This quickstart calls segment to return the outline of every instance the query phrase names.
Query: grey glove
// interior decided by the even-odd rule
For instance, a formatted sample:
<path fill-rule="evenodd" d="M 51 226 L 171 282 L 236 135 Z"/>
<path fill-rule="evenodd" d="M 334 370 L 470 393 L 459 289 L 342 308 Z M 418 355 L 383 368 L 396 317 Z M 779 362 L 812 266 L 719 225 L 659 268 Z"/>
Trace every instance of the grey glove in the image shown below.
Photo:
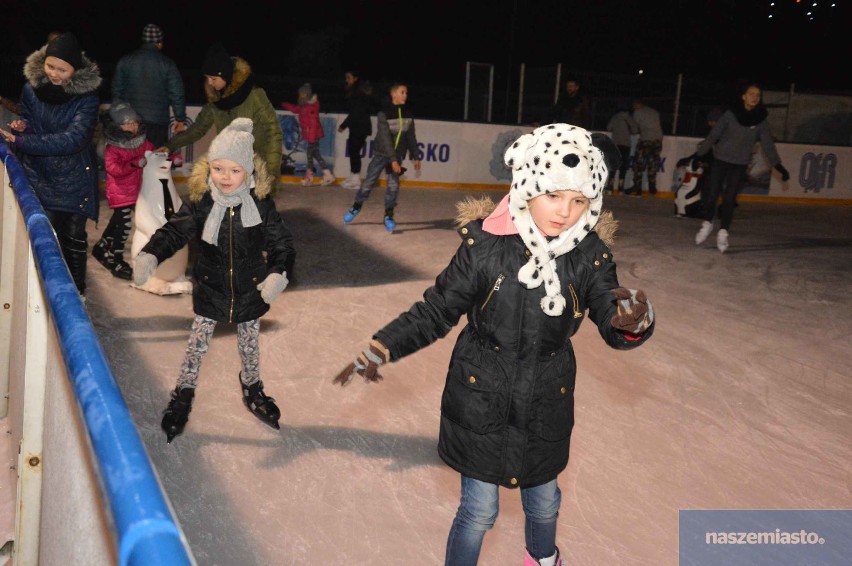
<path fill-rule="evenodd" d="M 611 290 L 616 297 L 617 313 L 611 319 L 612 326 L 618 329 L 635 335 L 643 333 L 654 321 L 654 313 L 652 305 L 647 299 L 643 291 L 620 287 Z"/>
<path fill-rule="evenodd" d="M 135 285 L 140 286 L 144 285 L 157 268 L 158 264 L 157 258 L 152 254 L 144 252 L 139 252 L 134 261 L 133 276 L 133 281 Z"/>
<path fill-rule="evenodd" d="M 289 282 L 285 274 L 273 273 L 268 274 L 264 281 L 257 285 L 257 289 L 261 292 L 261 297 L 267 304 L 271 304 L 283 291 L 287 286 Z"/>

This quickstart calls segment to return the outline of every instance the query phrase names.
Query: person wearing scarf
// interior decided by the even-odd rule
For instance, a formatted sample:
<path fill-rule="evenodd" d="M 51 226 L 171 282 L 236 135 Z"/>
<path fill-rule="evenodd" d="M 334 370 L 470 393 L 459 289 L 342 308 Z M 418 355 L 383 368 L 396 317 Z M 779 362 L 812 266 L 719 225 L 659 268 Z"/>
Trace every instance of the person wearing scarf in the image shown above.
<path fill-rule="evenodd" d="M 738 194 L 744 185 L 747 168 L 752 159 L 755 143 L 759 141 L 769 163 L 780 175 L 783 182 L 789 181 L 789 173 L 782 164 L 769 128 L 767 111 L 761 100 L 761 88 L 753 83 L 747 83 L 741 91 L 741 104 L 725 112 L 704 140 L 699 143 L 695 156 L 696 160 L 713 149 L 714 164 L 710 172 L 710 184 L 702 194 L 702 206 L 704 213 L 704 222 L 695 237 L 695 245 L 701 245 L 711 234 L 717 210 L 717 201 L 721 195 L 722 202 L 718 209 L 720 224 L 716 242 L 718 250 L 723 253 L 729 248 L 729 233 Z"/>
<path fill-rule="evenodd" d="M 74 33 L 66 32 L 53 37 L 48 43 L 28 56 L 23 71 L 26 81 L 20 99 L 22 110 L 20 119 L 12 121 L 9 130 L 0 129 L 0 133 L 16 154 L 29 181 L 55 231 L 64 257 L 77 290 L 84 299 L 86 290 L 87 238 L 86 226 L 88 219 L 97 222 L 99 213 L 98 162 L 94 138 L 99 112 L 99 99 L 97 91 L 102 81 L 98 65 L 84 54 Z"/>
<path fill-rule="evenodd" d="M 274 184 L 272 190 L 273 194 L 277 191 L 280 177 L 283 145 L 283 135 L 276 111 L 263 88 L 256 85 L 251 67 L 248 62 L 238 56 L 230 56 L 222 44 L 213 44 L 206 53 L 201 69 L 205 77 L 205 96 L 207 101 L 193 123 L 185 130 L 172 137 L 159 151 L 172 153 L 201 139 L 213 127 L 220 133 L 234 118 L 241 117 L 253 120 L 254 151 L 263 158 L 268 173 Z"/>
<path fill-rule="evenodd" d="M 577 364 L 571 339 L 587 317 L 608 346 L 617 350 L 630 350 L 646 342 L 655 330 L 654 311 L 644 292 L 620 286 L 611 248 L 616 225 L 611 213 L 603 210 L 603 193 L 609 173 L 617 169 L 621 155 L 610 138 L 566 123 L 545 125 L 519 137 L 505 152 L 504 162 L 513 174 L 509 194 L 495 207 L 491 199 L 469 199 L 458 205 L 457 230 L 463 241 L 448 265 L 410 309 L 373 334 L 366 348 L 332 380 L 343 386 L 360 374 L 368 383 L 380 380 L 379 366 L 405 357 L 448 335 L 463 315 L 468 321 L 458 336 L 447 370 L 436 370 L 436 379 L 446 379 L 441 401 L 438 455 L 460 475 L 460 504 L 447 539 L 445 564 L 476 565 L 484 537 L 499 516 L 499 488 L 520 489 L 526 515 L 524 565 L 562 565 L 555 538 L 561 497 L 556 477 L 567 467 L 574 416 L 574 393 Z"/>
<path fill-rule="evenodd" d="M 272 398 L 265 395 L 259 368 L 259 318 L 270 310 L 270 305 L 288 284 L 286 269 L 292 262 L 295 255 L 291 233 L 278 213 L 271 195 L 273 181 L 262 158 L 254 152 L 253 122 L 246 118 L 236 118 L 218 134 L 211 144 L 208 155 L 196 163 L 189 181 L 189 197 L 167 223 L 156 231 L 134 260 L 133 283 L 140 287 L 154 274 L 157 267 L 197 236 L 200 242 L 193 273 L 193 308 L 195 316 L 177 382 L 161 424 L 169 442 L 184 430 L 191 407 L 202 361 L 218 321 L 236 324 L 241 365 L 239 380 L 245 406 L 263 422 L 277 429 L 280 411 Z"/>

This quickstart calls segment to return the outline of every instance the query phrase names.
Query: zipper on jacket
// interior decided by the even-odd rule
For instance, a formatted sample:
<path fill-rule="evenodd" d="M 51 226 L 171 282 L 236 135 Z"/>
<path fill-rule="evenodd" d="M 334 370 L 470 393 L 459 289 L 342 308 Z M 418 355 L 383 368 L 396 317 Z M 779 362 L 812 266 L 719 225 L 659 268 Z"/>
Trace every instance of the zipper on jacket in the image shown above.
<path fill-rule="evenodd" d="M 234 211 L 233 207 L 229 207 L 229 275 L 231 300 L 230 298 L 229 317 L 228 322 L 233 323 L 233 316 L 235 300 L 234 283 L 234 269 L 233 246 L 233 223 Z"/>
<path fill-rule="evenodd" d="M 505 275 L 501 273 L 497 278 L 493 286 L 482 305 L 481 304 L 480 310 L 484 310 L 486 306 L 490 300 L 494 292 L 499 290 L 502 283 L 505 279 Z"/>
<path fill-rule="evenodd" d="M 572 298 L 573 306 L 574 311 L 573 318 L 583 318 L 583 313 L 579 309 L 579 301 L 576 293 L 574 289 L 572 284 L 569 284 L 569 290 Z"/>

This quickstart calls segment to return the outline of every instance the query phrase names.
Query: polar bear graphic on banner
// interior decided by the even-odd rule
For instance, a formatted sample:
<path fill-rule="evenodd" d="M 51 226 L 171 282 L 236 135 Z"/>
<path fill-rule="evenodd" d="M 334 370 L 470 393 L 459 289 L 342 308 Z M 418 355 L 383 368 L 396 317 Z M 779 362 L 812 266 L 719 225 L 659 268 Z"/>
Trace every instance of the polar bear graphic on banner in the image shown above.
<path fill-rule="evenodd" d="M 172 162 L 166 153 L 146 151 L 145 156 L 147 163 L 143 169 L 142 182 L 134 213 L 134 232 L 131 245 L 131 257 L 133 261 L 148 242 L 155 231 L 166 223 L 169 218 L 180 208 L 182 202 L 177 192 L 171 173 Z M 192 293 L 192 284 L 185 276 L 189 257 L 188 246 L 184 247 L 159 265 L 154 273 L 143 286 L 132 285 L 136 288 L 160 295 Z"/>

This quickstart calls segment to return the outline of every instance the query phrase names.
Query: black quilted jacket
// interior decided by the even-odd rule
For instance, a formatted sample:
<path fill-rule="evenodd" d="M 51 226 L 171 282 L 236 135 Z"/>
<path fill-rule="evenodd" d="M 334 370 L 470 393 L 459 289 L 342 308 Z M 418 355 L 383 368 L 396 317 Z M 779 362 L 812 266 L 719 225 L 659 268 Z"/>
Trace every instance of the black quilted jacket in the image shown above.
<path fill-rule="evenodd" d="M 609 322 L 616 309 L 611 289 L 619 287 L 611 250 L 593 230 L 577 248 L 557 259 L 559 276 L 568 305 L 560 317 L 547 316 L 540 307 L 544 286 L 529 291 L 517 280 L 517 274 L 528 258 L 523 240 L 517 235 L 496 236 L 483 231 L 481 220 L 475 220 L 458 229 L 464 241 L 451 261 L 418 303 L 373 336 L 388 347 L 394 361 L 446 336 L 463 314 L 468 320 L 454 348 L 442 397 L 438 453 L 449 466 L 466 476 L 507 487 L 533 487 L 554 479 L 567 466 L 573 415 L 576 362 L 570 339 L 587 316 L 596 324 L 603 339 L 613 348 L 626 350 L 639 346 L 653 334 L 653 324 L 639 340 L 630 341 Z M 609 215 L 603 216 L 596 230 L 607 221 L 614 223 Z"/>
<path fill-rule="evenodd" d="M 199 238 L 200 245 L 193 271 L 193 307 L 196 314 L 221 322 L 239 323 L 259 318 L 271 308 L 263 301 L 257 287 L 270 272 L 283 273 L 286 266 L 292 264 L 295 254 L 292 235 L 277 211 L 273 199 L 267 196 L 273 184 L 264 164 L 256 155 L 255 160 L 257 186 L 252 193 L 262 221 L 258 226 L 246 227 L 241 224 L 240 205 L 226 211 L 218 232 L 218 247 L 200 240 L 204 225 L 214 203 L 205 182 L 209 171 L 209 163 L 206 157 L 195 164 L 190 181 L 190 197 L 167 223 L 156 231 L 141 251 L 153 254 L 160 263 L 173 255 L 195 237 Z"/>

